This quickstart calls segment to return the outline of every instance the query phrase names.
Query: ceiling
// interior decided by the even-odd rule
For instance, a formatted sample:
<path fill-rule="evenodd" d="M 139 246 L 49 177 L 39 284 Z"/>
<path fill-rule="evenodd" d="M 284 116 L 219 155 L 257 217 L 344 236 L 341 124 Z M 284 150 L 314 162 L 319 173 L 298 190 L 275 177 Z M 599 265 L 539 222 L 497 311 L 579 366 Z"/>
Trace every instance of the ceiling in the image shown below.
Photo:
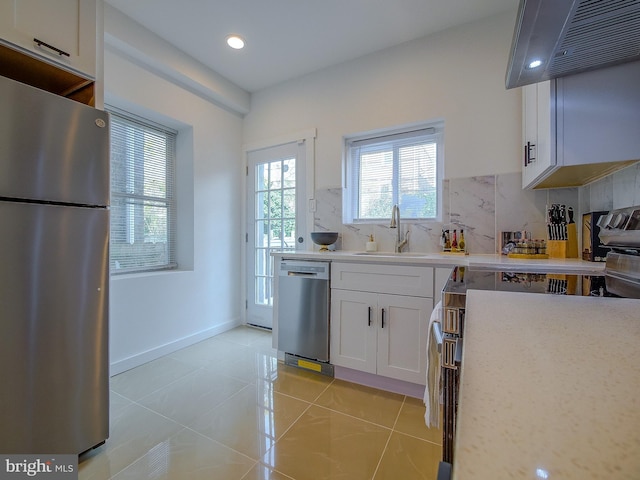
<path fill-rule="evenodd" d="M 208 0 L 105 0 L 111 5 L 208 67 L 250 93 L 287 80 L 439 31 L 483 18 L 516 10 L 519 0 Z M 246 41 L 245 49 L 239 51 L 230 49 L 225 42 L 226 36 L 233 33 L 241 35 Z"/>

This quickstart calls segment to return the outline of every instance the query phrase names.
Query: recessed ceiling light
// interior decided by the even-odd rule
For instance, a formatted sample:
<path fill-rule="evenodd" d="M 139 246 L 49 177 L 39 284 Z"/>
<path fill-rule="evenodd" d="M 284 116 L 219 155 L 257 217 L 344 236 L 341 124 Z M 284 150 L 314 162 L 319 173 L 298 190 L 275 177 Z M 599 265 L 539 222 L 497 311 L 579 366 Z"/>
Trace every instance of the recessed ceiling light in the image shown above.
<path fill-rule="evenodd" d="M 228 45 L 232 48 L 237 49 L 241 49 L 245 46 L 245 42 L 240 36 L 236 35 L 229 35 L 226 40 Z"/>
<path fill-rule="evenodd" d="M 539 67 L 541 64 L 542 66 L 542 61 L 540 60 L 534 60 L 527 65 L 527 68 L 532 69 Z"/>

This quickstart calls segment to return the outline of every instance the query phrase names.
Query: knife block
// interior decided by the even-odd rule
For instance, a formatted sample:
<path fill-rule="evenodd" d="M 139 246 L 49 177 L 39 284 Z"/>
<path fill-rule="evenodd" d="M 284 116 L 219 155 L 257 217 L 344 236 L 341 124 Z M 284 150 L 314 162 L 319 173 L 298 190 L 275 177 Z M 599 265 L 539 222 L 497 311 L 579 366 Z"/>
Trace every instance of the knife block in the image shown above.
<path fill-rule="evenodd" d="M 554 293 L 570 295 L 576 295 L 578 291 L 578 275 L 552 274 L 547 274 L 548 287 L 551 285 L 551 281 L 554 280 L 564 281 L 566 285 L 566 292 L 555 292 L 548 288 L 548 294 L 549 293 Z"/>
<path fill-rule="evenodd" d="M 578 258 L 577 228 L 575 223 L 567 224 L 567 240 L 547 240 L 547 253 L 550 258 Z"/>

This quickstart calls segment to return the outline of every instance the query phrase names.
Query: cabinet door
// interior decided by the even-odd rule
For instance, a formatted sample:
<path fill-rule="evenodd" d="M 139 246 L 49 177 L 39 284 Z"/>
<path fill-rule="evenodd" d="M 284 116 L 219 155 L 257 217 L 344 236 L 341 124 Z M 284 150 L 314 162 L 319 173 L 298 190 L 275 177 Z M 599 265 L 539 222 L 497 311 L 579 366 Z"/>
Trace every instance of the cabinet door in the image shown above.
<path fill-rule="evenodd" d="M 332 289 L 331 293 L 330 348 L 330 362 L 336 365 L 376 374 L 377 308 L 377 295 L 372 293 Z"/>
<path fill-rule="evenodd" d="M 97 15 L 96 0 L 15 0 L 0 2 L 0 29 L 2 40 L 7 43 L 16 46 L 49 63 L 54 63 L 67 69 L 81 73 L 89 78 L 94 79 L 96 74 L 96 44 Z M 62 54 L 48 47 L 36 45 L 35 38 L 67 54 Z"/>
<path fill-rule="evenodd" d="M 426 355 L 428 320 L 433 308 L 433 299 L 395 295 L 389 295 L 379 294 L 378 299 L 378 305 L 381 322 L 378 331 L 377 374 L 423 385 L 426 385 Z"/>
<path fill-rule="evenodd" d="M 640 60 L 616 66 L 561 78 L 557 80 L 558 116 L 558 164 L 566 166 L 591 164 L 605 162 L 640 160 L 640 136 L 638 132 L 640 125 Z"/>
<path fill-rule="evenodd" d="M 523 188 L 535 186 L 542 176 L 556 167 L 556 153 L 555 110 L 554 106 L 555 94 L 552 90 L 551 80 L 522 87 L 523 107 Z"/>

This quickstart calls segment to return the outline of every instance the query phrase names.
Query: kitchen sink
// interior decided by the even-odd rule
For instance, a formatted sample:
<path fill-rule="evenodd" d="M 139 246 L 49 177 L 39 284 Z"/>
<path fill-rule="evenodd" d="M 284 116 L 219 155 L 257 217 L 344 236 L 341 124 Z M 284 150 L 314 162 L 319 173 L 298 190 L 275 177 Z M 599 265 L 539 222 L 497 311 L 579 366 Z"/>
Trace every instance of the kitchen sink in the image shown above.
<path fill-rule="evenodd" d="M 379 252 L 357 252 L 353 255 L 371 256 L 392 257 L 424 257 L 429 255 L 425 253 L 411 252 L 402 252 L 398 253 L 394 252 Z"/>

